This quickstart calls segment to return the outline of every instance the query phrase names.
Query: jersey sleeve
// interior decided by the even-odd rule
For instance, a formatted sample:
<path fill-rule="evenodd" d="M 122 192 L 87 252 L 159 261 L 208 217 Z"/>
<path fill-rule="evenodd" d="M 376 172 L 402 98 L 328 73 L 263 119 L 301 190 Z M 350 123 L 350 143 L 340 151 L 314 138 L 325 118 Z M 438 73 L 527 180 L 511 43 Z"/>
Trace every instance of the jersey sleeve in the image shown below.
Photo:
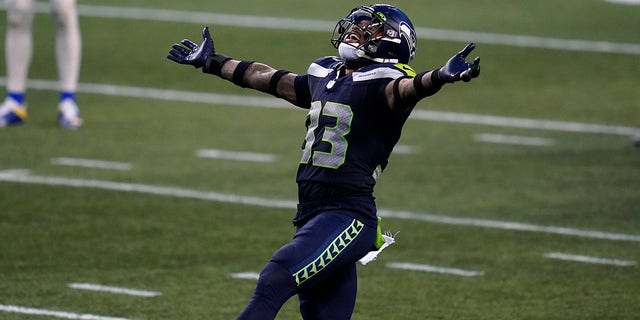
<path fill-rule="evenodd" d="M 308 83 L 308 75 L 298 75 L 294 80 L 294 88 L 296 95 L 296 106 L 306 109 L 310 109 L 311 98 L 311 94 Z"/>

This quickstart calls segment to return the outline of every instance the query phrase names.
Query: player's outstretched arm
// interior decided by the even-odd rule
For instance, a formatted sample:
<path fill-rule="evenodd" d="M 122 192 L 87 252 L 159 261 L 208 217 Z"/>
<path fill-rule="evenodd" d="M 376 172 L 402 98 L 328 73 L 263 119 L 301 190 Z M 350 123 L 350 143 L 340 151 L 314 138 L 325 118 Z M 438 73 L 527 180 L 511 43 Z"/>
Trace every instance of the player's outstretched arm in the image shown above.
<path fill-rule="evenodd" d="M 409 102 L 414 102 L 438 92 L 444 84 L 460 81 L 468 82 L 472 79 L 480 76 L 480 58 L 477 57 L 471 62 L 466 61 L 467 55 L 476 48 L 474 43 L 469 43 L 461 51 L 457 53 L 448 60 L 445 65 L 437 69 L 419 73 L 413 78 L 402 78 L 390 83 L 386 90 L 389 101 L 391 106 L 402 106 Z M 393 89 L 395 85 L 398 89 Z"/>
<path fill-rule="evenodd" d="M 283 70 L 278 70 L 265 64 L 253 61 L 243 60 L 236 60 L 222 54 L 216 52 L 213 38 L 211 36 L 208 27 L 204 27 L 202 34 L 203 40 L 199 45 L 188 39 L 183 39 L 180 44 L 173 44 L 171 49 L 167 57 L 168 59 L 180 64 L 190 65 L 196 68 L 201 68 L 202 72 L 216 75 L 224 79 L 232 82 L 239 86 L 251 88 L 280 97 L 294 104 L 299 104 L 296 98 L 295 83 L 296 74 Z"/>

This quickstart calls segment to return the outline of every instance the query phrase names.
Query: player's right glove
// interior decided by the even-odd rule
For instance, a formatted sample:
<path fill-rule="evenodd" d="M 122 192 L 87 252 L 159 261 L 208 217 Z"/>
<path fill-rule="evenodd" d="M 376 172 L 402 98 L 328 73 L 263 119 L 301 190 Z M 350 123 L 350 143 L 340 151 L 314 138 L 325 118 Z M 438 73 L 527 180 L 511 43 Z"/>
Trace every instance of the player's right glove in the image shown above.
<path fill-rule="evenodd" d="M 475 49 L 475 43 L 469 43 L 466 47 L 448 60 L 446 64 L 437 70 L 437 77 L 443 82 L 451 83 L 462 80 L 462 81 L 467 82 L 474 78 L 478 77 L 480 73 L 480 58 L 477 56 L 471 64 L 465 60 L 469 53 Z"/>
<path fill-rule="evenodd" d="M 169 59 L 181 64 L 191 65 L 197 68 L 203 68 L 203 72 L 219 75 L 222 64 L 230 59 L 229 57 L 215 52 L 214 42 L 210 34 L 208 27 L 204 27 L 202 32 L 203 42 L 199 45 L 188 39 L 183 39 L 181 42 L 182 45 L 174 43 L 167 57 Z"/>

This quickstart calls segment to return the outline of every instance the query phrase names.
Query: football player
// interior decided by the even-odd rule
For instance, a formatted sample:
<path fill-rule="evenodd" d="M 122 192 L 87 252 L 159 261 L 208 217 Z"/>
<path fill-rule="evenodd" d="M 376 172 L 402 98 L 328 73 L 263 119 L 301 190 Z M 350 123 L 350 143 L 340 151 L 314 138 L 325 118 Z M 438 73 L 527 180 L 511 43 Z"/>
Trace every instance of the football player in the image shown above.
<path fill-rule="evenodd" d="M 293 222 L 297 230 L 292 240 L 275 252 L 261 272 L 254 294 L 238 319 L 274 319 L 281 306 L 293 295 L 298 296 L 301 313 L 304 319 L 350 319 L 355 305 L 357 285 L 356 262 L 381 244 L 373 192 L 376 179 L 386 167 L 389 156 L 400 137 L 403 125 L 418 101 L 439 91 L 444 84 L 471 80 L 480 74 L 480 60 L 466 61 L 467 55 L 476 47 L 472 42 L 437 69 L 416 73 L 408 64 L 416 54 L 416 36 L 413 24 L 402 11 L 391 5 L 376 4 L 356 8 L 337 23 L 331 41 L 340 55 L 319 58 L 312 63 L 305 74 L 296 74 L 253 61 L 233 59 L 215 51 L 214 43 L 207 28 L 203 29 L 203 42 L 198 44 L 186 39 L 171 48 L 168 58 L 178 63 L 190 65 L 240 86 L 255 89 L 281 98 L 299 107 L 309 110 L 306 120 L 307 131 L 303 143 L 302 154 L 297 173 L 299 204 Z"/>
<path fill-rule="evenodd" d="M 27 85 L 27 78 L 32 56 L 32 25 L 34 14 L 34 0 L 5 0 L 5 5 L 7 12 L 7 27 L 5 43 L 7 74 L 7 95 L 0 108 L 0 127 L 22 124 L 27 116 L 25 96 Z M 51 13 L 54 19 L 56 30 L 56 42 L 55 46 L 58 70 L 60 97 L 58 105 L 58 123 L 62 128 L 71 129 L 78 129 L 82 123 L 75 97 L 78 81 L 81 56 L 81 37 L 75 0 L 50 0 Z"/>

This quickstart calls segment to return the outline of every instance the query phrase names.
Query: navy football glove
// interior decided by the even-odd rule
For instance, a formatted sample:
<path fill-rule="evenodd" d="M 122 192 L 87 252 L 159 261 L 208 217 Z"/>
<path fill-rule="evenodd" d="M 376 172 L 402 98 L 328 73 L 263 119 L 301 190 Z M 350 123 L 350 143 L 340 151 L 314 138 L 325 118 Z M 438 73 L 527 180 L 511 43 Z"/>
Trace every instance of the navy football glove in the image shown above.
<path fill-rule="evenodd" d="M 199 45 L 188 39 L 184 39 L 181 41 L 181 45 L 174 43 L 167 58 L 178 63 L 183 64 L 191 65 L 197 68 L 201 68 L 205 66 L 207 59 L 215 54 L 214 42 L 209 32 L 208 27 L 204 27 L 202 32 L 203 42 Z"/>
<path fill-rule="evenodd" d="M 475 43 L 469 43 L 466 47 L 448 60 L 446 64 L 437 70 L 438 76 L 439 79 L 444 82 L 451 83 L 462 80 L 462 81 L 467 82 L 474 78 L 478 77 L 480 73 L 480 58 L 477 56 L 471 64 L 465 60 L 469 53 L 475 49 Z"/>

